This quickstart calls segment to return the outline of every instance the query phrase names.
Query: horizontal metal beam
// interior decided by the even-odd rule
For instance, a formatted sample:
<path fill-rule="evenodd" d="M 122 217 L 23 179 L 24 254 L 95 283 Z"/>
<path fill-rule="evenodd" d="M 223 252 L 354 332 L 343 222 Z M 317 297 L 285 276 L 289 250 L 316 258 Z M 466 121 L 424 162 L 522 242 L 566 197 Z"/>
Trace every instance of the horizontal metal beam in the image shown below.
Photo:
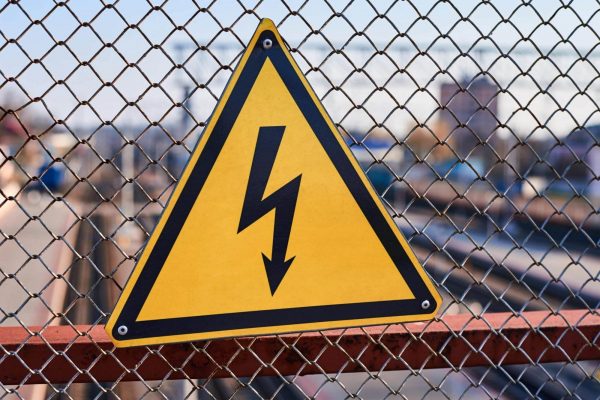
<path fill-rule="evenodd" d="M 120 349 L 115 349 L 101 326 L 53 326 L 44 328 L 0 327 L 0 382 L 5 385 L 21 384 L 176 379 L 263 375 L 303 375 L 307 374 L 436 368 L 460 368 L 465 367 L 576 361 L 600 359 L 600 315 L 586 310 L 570 310 L 554 315 L 544 312 L 525 312 L 518 316 L 507 313 L 485 314 L 485 319 L 477 319 L 469 314 L 451 315 L 430 323 L 418 323 L 287 335 L 232 339 Z"/>

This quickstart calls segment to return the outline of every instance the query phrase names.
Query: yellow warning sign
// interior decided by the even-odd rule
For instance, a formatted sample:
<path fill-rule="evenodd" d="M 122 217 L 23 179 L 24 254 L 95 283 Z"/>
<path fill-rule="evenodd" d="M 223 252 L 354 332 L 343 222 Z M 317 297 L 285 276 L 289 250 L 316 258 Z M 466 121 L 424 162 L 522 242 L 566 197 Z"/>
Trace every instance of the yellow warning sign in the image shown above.
<path fill-rule="evenodd" d="M 144 345 L 243 335 L 253 335 L 421 320 L 433 318 L 441 302 L 438 294 L 286 48 L 271 20 L 263 20 L 252 38 L 161 217 L 105 328 L 117 346 Z"/>

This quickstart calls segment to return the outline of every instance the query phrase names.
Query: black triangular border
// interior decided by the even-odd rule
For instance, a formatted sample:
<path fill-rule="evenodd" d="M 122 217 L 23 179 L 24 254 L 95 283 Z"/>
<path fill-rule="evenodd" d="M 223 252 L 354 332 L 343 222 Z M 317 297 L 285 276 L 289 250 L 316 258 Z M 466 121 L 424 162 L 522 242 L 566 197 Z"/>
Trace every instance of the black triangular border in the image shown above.
<path fill-rule="evenodd" d="M 112 336 L 119 341 L 157 337 L 162 337 L 274 326 L 315 323 L 329 321 L 342 321 L 397 316 L 429 314 L 437 308 L 436 298 L 430 292 L 384 216 L 358 174 L 333 132 L 288 58 L 277 35 L 272 30 L 264 30 L 254 44 L 250 54 L 197 160 L 182 192 L 175 204 L 168 220 L 163 228 L 112 329 Z M 135 321 L 191 209 L 194 204 L 263 65 L 268 57 L 272 62 L 317 137 L 401 274 L 413 292 L 415 299 L 317 306 L 234 313 L 144 321 Z M 272 48 L 264 49 L 262 44 L 266 38 L 272 41 Z M 429 300 L 429 307 L 423 310 L 422 303 Z M 121 326 L 127 326 L 126 333 L 117 329 Z"/>

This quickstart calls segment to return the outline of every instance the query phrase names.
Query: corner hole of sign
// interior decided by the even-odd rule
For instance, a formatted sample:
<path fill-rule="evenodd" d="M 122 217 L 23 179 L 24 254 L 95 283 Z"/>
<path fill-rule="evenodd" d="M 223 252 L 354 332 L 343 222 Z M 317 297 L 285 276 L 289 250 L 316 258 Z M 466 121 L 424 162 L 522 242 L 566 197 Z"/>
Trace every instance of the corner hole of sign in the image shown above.
<path fill-rule="evenodd" d="M 421 307 L 425 310 L 429 308 L 431 304 L 429 300 L 425 300 L 421 303 Z"/>
<path fill-rule="evenodd" d="M 262 45 L 265 50 L 270 49 L 273 45 L 273 41 L 271 39 L 267 38 L 263 40 Z"/>
<path fill-rule="evenodd" d="M 117 333 L 122 336 L 127 334 L 128 330 L 127 326 L 123 325 L 122 325 L 117 328 Z"/>

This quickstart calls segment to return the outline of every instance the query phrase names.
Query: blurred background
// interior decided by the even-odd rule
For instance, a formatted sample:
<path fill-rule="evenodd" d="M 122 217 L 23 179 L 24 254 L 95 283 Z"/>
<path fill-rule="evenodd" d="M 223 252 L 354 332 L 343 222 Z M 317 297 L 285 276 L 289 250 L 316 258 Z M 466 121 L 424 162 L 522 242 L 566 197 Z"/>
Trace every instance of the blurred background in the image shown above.
<path fill-rule="evenodd" d="M 596 313 L 600 299 L 600 114 L 597 101 L 600 97 L 599 5 L 588 1 L 320 1 L 74 0 L 65 2 L 23 0 L 0 3 L 0 323 L 6 326 L 104 324 L 243 50 L 261 18 L 273 18 L 300 67 L 445 299 L 440 316 L 465 312 L 484 319 L 486 313 L 586 309 Z M 436 370 L 326 376 L 226 380 L 2 387 L 3 397 L 137 398 L 142 396 L 176 398 L 295 398 L 393 398 L 599 398 L 599 363 L 533 364 L 523 366 Z"/>

